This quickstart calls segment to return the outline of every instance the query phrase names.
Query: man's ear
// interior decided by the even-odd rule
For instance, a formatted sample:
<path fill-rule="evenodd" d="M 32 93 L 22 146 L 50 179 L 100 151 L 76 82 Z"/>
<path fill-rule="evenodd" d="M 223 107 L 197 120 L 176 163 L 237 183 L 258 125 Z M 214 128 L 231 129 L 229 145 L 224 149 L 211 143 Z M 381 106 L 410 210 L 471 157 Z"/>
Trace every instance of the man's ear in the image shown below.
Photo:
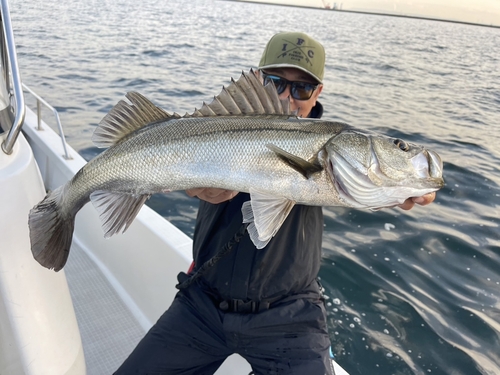
<path fill-rule="evenodd" d="M 316 102 L 323 89 L 323 84 L 320 84 L 317 88 L 313 94 L 314 96 L 314 105 L 316 105 Z"/>

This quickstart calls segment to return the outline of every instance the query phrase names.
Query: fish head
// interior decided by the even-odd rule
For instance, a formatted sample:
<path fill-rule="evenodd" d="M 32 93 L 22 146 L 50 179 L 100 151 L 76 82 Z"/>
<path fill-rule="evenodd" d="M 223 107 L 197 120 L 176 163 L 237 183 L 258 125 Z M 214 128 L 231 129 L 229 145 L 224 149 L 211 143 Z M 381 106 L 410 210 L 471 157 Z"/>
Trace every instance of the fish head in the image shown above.
<path fill-rule="evenodd" d="M 394 138 L 351 130 L 347 130 L 330 139 L 325 146 L 326 169 L 330 176 L 340 197 L 350 206 L 360 208 L 370 208 L 375 209 L 394 206 L 402 203 L 410 197 L 418 197 L 438 190 L 444 186 L 442 160 L 438 154 L 421 146 L 410 143 L 398 138 Z"/>

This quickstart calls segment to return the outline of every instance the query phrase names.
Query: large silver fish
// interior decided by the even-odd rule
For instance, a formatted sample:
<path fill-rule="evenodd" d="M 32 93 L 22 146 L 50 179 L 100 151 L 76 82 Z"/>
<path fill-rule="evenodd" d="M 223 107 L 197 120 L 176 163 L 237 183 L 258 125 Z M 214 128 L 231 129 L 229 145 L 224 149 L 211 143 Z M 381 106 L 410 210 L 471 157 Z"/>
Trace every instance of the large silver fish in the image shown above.
<path fill-rule="evenodd" d="M 105 116 L 94 133 L 93 140 L 97 146 L 109 148 L 89 162 L 66 184 L 51 192 L 31 210 L 29 217 L 30 236 L 34 258 L 43 266 L 58 271 L 64 266 L 68 256 L 77 212 L 90 200 L 100 215 L 106 237 L 127 229 L 146 200 L 154 193 L 202 187 L 212 187 L 251 193 L 251 200 L 242 207 L 245 222 L 251 222 L 247 230 L 257 248 L 263 248 L 276 233 L 294 205 L 342 206 L 377 209 L 403 203 L 407 198 L 419 196 L 438 190 L 443 186 L 442 163 L 437 153 L 404 141 L 356 129 L 342 123 L 310 119 L 298 119 L 289 112 L 288 101 L 280 101 L 273 85 L 262 86 L 254 71 L 249 72 L 223 90 L 209 105 L 205 104 L 191 115 L 170 115 L 136 92 L 126 94 L 131 103 L 121 101 Z"/>

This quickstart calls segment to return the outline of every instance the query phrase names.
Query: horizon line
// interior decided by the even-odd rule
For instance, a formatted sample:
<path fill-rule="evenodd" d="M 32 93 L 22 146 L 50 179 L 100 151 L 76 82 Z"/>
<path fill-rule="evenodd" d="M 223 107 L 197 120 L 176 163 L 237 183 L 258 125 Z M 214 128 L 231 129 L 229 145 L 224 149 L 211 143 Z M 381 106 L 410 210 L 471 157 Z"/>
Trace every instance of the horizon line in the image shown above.
<path fill-rule="evenodd" d="M 443 22 L 464 24 L 466 25 L 486 27 L 495 28 L 500 28 L 500 25 L 496 25 L 483 23 L 478 23 L 466 21 L 455 20 L 424 16 L 389 13 L 377 12 L 358 10 L 350 10 L 327 8 L 317 7 L 304 5 L 286 4 L 260 1 L 248 0 L 218 0 L 221 1 L 231 1 L 258 4 L 271 5 L 278 6 L 295 7 L 328 11 L 350 13 L 354 13 L 371 15 L 382 16 L 388 16 L 404 18 L 408 18 Z"/>

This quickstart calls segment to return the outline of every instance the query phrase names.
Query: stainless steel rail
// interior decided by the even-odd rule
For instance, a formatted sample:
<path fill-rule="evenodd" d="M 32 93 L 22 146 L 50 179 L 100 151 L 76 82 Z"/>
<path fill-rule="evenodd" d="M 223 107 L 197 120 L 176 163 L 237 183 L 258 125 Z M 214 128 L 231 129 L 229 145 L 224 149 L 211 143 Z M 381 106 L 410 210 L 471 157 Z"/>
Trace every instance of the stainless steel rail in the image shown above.
<path fill-rule="evenodd" d="M 68 160 L 72 159 L 71 155 L 69 154 L 66 142 L 62 125 L 60 121 L 59 115 L 56 109 L 54 108 L 32 90 L 27 85 L 23 84 L 23 88 L 36 98 L 37 106 L 37 130 L 41 131 L 43 130 L 42 123 L 41 105 L 43 105 L 52 111 L 56 121 L 59 133 L 64 151 L 64 159 Z"/>
<path fill-rule="evenodd" d="M 24 121 L 26 111 L 25 110 L 25 105 L 24 98 L 17 60 L 17 55 L 14 41 L 9 8 L 7 0 L 1 0 L 1 20 L 4 38 L 3 45 L 7 47 L 1 50 L 2 54 L 7 54 L 7 56 L 2 56 L 2 62 L 6 63 L 8 61 L 10 67 L 10 71 L 12 79 L 12 88 L 15 104 L 15 116 L 14 121 L 5 140 L 0 147 L 5 154 L 11 154 L 14 145 L 16 141 Z M 9 83 L 9 67 L 6 66 L 4 71 L 5 77 L 5 81 Z M 7 90 L 8 94 L 11 90 Z"/>

